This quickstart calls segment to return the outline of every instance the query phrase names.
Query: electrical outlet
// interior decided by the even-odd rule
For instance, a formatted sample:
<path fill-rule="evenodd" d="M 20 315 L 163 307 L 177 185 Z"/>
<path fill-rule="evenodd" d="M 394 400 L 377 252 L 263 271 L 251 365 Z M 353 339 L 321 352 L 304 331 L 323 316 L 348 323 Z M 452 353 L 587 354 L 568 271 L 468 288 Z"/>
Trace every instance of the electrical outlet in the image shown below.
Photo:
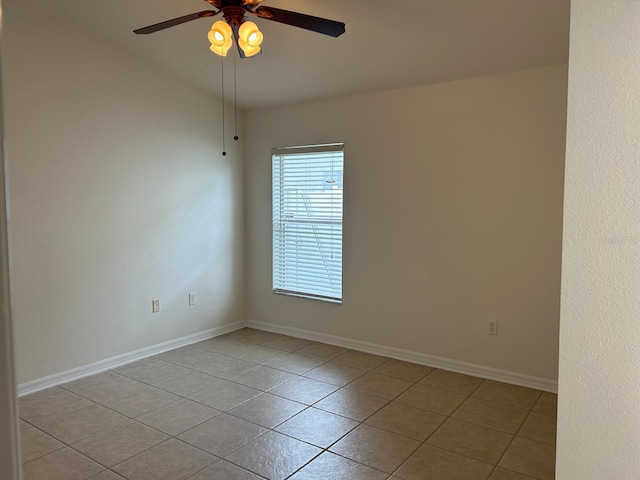
<path fill-rule="evenodd" d="M 158 299 L 153 299 L 152 302 L 152 313 L 158 313 L 160 310 L 160 300 Z"/>
<path fill-rule="evenodd" d="M 188 302 L 189 300 L 189 305 L 192 306 L 196 304 L 196 294 L 194 293 L 189 293 Z"/>
<path fill-rule="evenodd" d="M 498 335 L 498 322 L 496 321 L 492 322 L 490 322 L 488 326 L 488 334 L 491 335 Z"/>

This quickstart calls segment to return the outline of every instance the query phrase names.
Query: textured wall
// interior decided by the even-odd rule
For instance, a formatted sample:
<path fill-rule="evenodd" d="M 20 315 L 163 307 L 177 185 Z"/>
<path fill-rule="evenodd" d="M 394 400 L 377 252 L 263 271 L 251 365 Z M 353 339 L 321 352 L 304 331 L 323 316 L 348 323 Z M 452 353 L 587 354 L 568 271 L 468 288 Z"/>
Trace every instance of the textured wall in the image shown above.
<path fill-rule="evenodd" d="M 420 352 L 553 380 L 557 378 L 563 179 L 566 113 L 566 67 L 549 67 L 493 76 L 247 112 L 247 170 L 247 247 L 248 315 L 249 319 Z M 271 147 L 328 142 L 345 142 L 344 255 L 344 302 L 340 306 L 271 294 Z M 487 336 L 488 322 L 496 320 L 500 323 L 499 337 Z"/>
<path fill-rule="evenodd" d="M 640 59 L 638 46 L 640 42 L 640 2 L 625 0 L 574 0 L 572 5 L 563 259 L 560 356 L 557 478 L 564 480 L 612 479 L 633 480 L 640 478 L 640 347 Z"/>
<path fill-rule="evenodd" d="M 19 468 L 17 440 L 17 420 L 12 338 L 11 331 L 10 305 L 9 270 L 8 239 L 6 210 L 4 142 L 4 123 L 1 98 L 3 94 L 2 80 L 0 77 L 0 477 L 4 480 L 17 480 L 19 475 Z M 0 44 L 0 66 L 2 58 L 2 50 Z M 0 23 L 0 37 L 3 27 Z M 2 4 L 0 0 L 0 11 L 2 11 Z"/>

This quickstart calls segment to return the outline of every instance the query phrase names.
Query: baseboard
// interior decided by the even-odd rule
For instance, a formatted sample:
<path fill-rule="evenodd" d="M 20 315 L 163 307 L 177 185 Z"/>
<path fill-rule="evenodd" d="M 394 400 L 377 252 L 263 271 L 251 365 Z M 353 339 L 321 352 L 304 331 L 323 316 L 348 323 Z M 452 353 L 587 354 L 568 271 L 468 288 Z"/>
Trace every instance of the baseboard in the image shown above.
<path fill-rule="evenodd" d="M 324 343 L 437 368 L 554 393 L 557 393 L 558 385 L 557 381 L 489 367 L 377 344 L 295 328 L 254 321 L 236 322 L 151 346 L 38 379 L 18 384 L 18 396 L 22 396 L 121 366 L 145 358 L 231 332 L 246 327 L 277 333 Z"/>
<path fill-rule="evenodd" d="M 450 371 L 535 389 L 553 393 L 557 393 L 558 385 L 557 381 L 494 368 L 407 350 L 330 335 L 296 328 L 255 321 L 247 321 L 245 326 L 257 329 L 329 344 L 378 355 Z"/>
<path fill-rule="evenodd" d="M 92 375 L 161 353 L 205 340 L 237 330 L 245 326 L 245 322 L 234 322 L 234 323 L 221 326 L 137 350 L 102 360 L 83 366 L 24 383 L 18 384 L 18 396 L 22 396 L 88 376 Z"/>

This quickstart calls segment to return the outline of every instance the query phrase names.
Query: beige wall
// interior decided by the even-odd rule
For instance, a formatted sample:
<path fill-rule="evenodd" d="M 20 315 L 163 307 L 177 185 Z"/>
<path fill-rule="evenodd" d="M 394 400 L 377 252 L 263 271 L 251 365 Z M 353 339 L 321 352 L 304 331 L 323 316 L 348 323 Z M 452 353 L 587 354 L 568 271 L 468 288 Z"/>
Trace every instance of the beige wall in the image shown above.
<path fill-rule="evenodd" d="M 572 5 L 564 229 L 561 324 L 560 389 L 558 419 L 557 478 L 564 480 L 634 480 L 640 478 L 640 329 L 640 139 L 640 58 L 637 53 L 640 42 L 640 3 L 627 0 L 573 0 Z"/>
<path fill-rule="evenodd" d="M 249 319 L 394 347 L 553 380 L 557 378 L 563 177 L 566 111 L 566 67 L 551 67 L 447 83 L 247 112 L 246 127 L 251 134 L 245 146 L 247 158 L 247 314 Z M 344 302 L 341 306 L 271 294 L 271 147 L 345 141 Z M 487 336 L 488 322 L 499 321 L 499 336 Z"/>
<path fill-rule="evenodd" d="M 239 320 L 244 319 L 242 153 L 237 145 L 228 146 L 229 156 L 221 157 L 220 103 L 212 97 L 73 26 L 16 0 L 5 7 L 5 59 L 6 139 L 9 162 L 14 322 L 18 382 L 28 381 Z M 161 313 L 151 314 L 151 299 L 161 298 Z M 188 307 L 188 292 L 197 292 L 197 306 Z"/>

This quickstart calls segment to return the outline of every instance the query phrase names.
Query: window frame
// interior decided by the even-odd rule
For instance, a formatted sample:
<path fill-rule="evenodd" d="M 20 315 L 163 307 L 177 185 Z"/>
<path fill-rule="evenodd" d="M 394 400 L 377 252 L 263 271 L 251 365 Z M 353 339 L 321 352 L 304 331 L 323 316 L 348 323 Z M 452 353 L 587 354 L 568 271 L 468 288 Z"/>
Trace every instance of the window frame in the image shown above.
<path fill-rule="evenodd" d="M 271 152 L 272 156 L 272 173 L 271 177 L 272 193 L 272 293 L 280 295 L 290 296 L 326 302 L 334 304 L 342 304 L 343 297 L 344 198 L 343 193 L 344 171 L 344 143 L 335 143 L 274 148 Z M 339 152 L 339 164 L 337 170 L 332 164 L 330 171 L 333 176 L 334 172 L 340 172 L 340 206 L 339 221 L 334 218 L 323 219 L 319 218 L 322 214 L 306 220 L 302 218 L 295 220 L 291 216 L 287 217 L 284 212 L 286 207 L 292 208 L 284 200 L 287 183 L 283 180 L 283 162 L 287 156 L 297 156 L 307 154 L 320 154 L 324 153 L 328 155 Z M 309 226 L 313 229 L 318 251 L 327 271 L 325 285 L 331 285 L 332 271 L 332 266 L 339 265 L 339 291 L 334 295 L 325 295 L 317 291 L 313 292 L 313 288 L 299 288 L 295 289 L 287 288 L 286 281 L 281 278 L 287 272 L 285 255 L 276 252 L 286 252 L 287 235 L 280 233 L 285 230 L 284 224 Z M 339 225 L 339 234 L 335 234 L 331 226 L 331 234 L 327 240 L 333 249 L 339 238 L 339 262 L 334 261 L 334 250 L 331 251 L 331 261 L 329 266 L 325 258 L 326 253 L 322 253 L 324 248 L 315 229 L 319 226 L 324 227 L 330 225 Z M 304 260 L 312 261 L 314 257 L 310 254 L 301 262 L 302 270 L 311 268 Z M 294 240 L 299 237 L 294 234 L 287 241 Z M 333 207 L 334 198 L 330 197 L 329 204 Z M 303 203 L 309 202 L 308 191 Z M 320 200 L 321 206 L 320 211 L 327 206 Z M 301 275 L 297 272 L 294 279 Z M 278 171 L 280 178 L 275 178 Z M 311 215 L 306 207 L 307 214 Z M 335 215 L 332 209 L 331 216 Z M 278 241 L 283 242 L 277 246 Z M 337 181 L 331 177 L 333 182 Z"/>

